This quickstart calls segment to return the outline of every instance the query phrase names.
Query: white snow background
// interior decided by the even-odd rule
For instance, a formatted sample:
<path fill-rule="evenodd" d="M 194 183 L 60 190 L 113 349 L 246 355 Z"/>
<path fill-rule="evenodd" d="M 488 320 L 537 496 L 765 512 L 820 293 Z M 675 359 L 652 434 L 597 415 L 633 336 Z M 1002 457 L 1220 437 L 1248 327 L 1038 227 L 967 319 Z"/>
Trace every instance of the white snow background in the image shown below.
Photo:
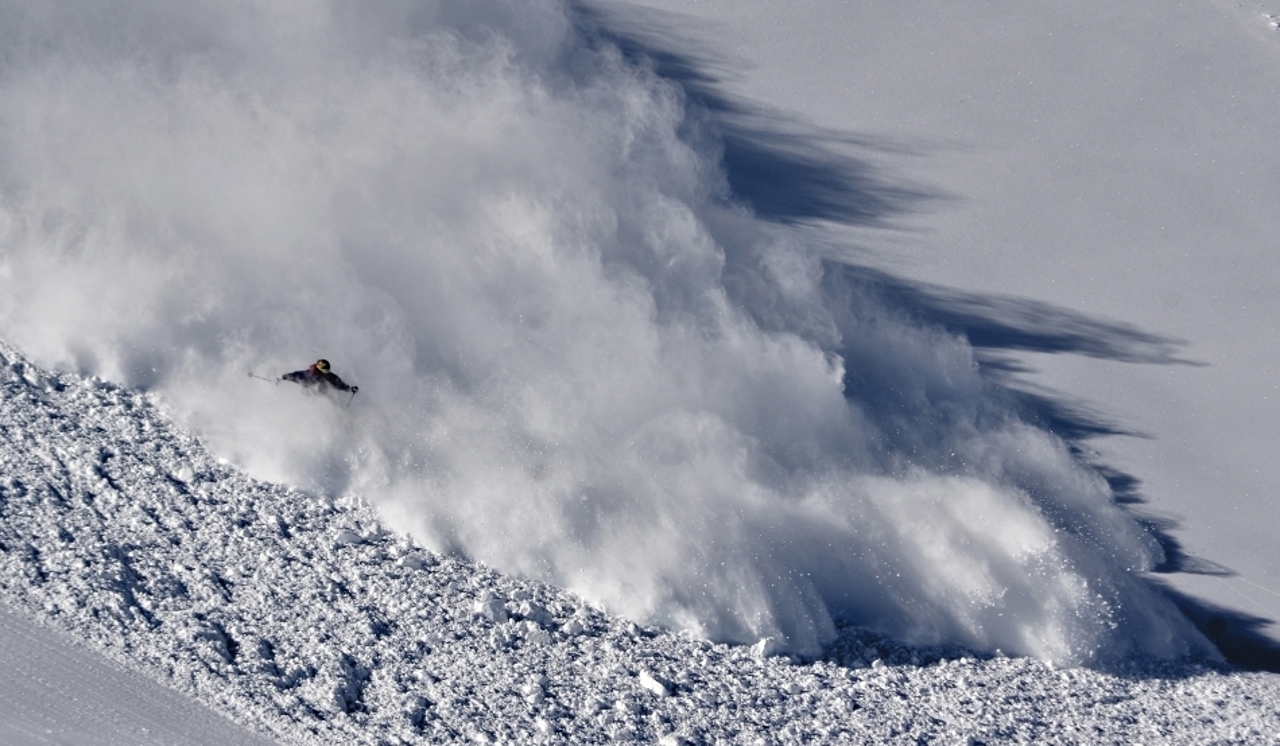
<path fill-rule="evenodd" d="M 552 2 L 160 4 L 3 2 L 0 17 L 0 335 L 42 366 L 102 378 L 142 393 L 245 474 L 300 489 L 263 487 L 223 465 L 181 472 L 184 456 L 163 457 L 169 473 L 133 528 L 145 536 L 190 483 L 247 480 L 218 494 L 273 490 L 332 550 L 368 546 L 373 567 L 413 554 L 409 543 L 388 554 L 380 534 L 325 523 L 332 498 L 363 501 L 459 573 L 464 559 L 553 585 L 641 624 L 814 657 L 858 631 L 866 639 L 1025 655 L 1056 663 L 1127 667 L 1149 657 L 1215 659 L 1218 652 L 1146 573 L 1178 565 L 1170 532 L 1122 507 L 1124 476 L 1089 460 L 1077 439 L 1093 422 L 1056 398 L 1010 387 L 1010 361 L 993 357 L 975 328 L 1009 347 L 1170 364 L 1186 354 L 1173 336 L 1042 303 L 920 285 L 865 259 L 913 240 L 912 222 L 953 198 L 945 189 L 884 167 L 908 149 L 886 137 L 844 142 L 868 160 L 812 147 L 803 134 L 770 129 L 717 91 L 696 66 L 597 13 Z M 168 570 L 128 569 L 159 550 L 117 536 L 94 544 L 125 573 L 113 601 L 126 642 L 100 641 L 197 693 L 231 687 L 220 705 L 284 738 L 281 716 L 358 734 L 373 719 L 407 739 L 427 724 L 403 671 L 366 700 L 361 682 L 404 656 L 449 653 L 385 610 L 363 612 L 381 658 L 308 641 L 292 673 L 259 644 L 253 666 L 238 657 L 241 635 L 209 613 L 233 598 L 153 587 Z M 457 589 L 442 591 L 450 636 L 479 609 L 496 630 L 479 641 L 507 651 L 559 640 L 580 603 L 565 595 L 507 617 L 505 601 Z M 654 736 L 698 719 L 685 715 L 632 722 L 646 709 L 619 695 L 616 718 L 521 715 L 544 737 L 582 727 Z M 362 391 L 348 407 L 248 377 L 293 370 L 322 355 Z M 6 550 L 36 591 L 12 579 L 11 601 L 37 609 L 48 591 L 40 554 Z M 290 546 L 286 507 L 273 507 L 275 548 L 312 566 L 315 550 Z M 86 604 L 77 591 L 47 609 L 87 635 Z M 136 587 L 175 601 L 173 620 L 120 592 Z M 127 640 L 130 625 L 183 631 L 151 648 Z M 81 384 L 33 372 L 26 386 L 59 390 Z M 74 463 L 128 449 L 104 439 Z M 194 641 L 212 646 L 198 666 L 181 652 Z M 568 635 L 624 627 L 597 617 Z M 239 574 L 280 571 L 261 555 Z M 669 671 L 647 673 L 657 688 L 677 688 Z M 35 513 L 57 541 L 58 512 Z M 234 689 L 252 667 L 261 689 Z M 303 590 L 279 603 L 317 603 Z M 657 646 L 691 644 L 659 634 Z"/>

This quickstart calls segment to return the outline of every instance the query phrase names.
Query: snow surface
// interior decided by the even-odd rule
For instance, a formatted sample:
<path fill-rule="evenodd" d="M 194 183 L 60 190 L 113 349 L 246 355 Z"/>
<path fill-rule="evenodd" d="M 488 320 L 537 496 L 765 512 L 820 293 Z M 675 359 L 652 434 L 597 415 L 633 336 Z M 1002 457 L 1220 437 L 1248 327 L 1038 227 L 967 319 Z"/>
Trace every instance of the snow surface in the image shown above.
<path fill-rule="evenodd" d="M 370 508 L 255 480 L 212 456 L 196 439 L 172 426 L 149 396 L 102 381 L 40 370 L 8 347 L 0 347 L 0 584 L 4 602 L 282 743 L 608 743 L 630 740 L 666 743 L 951 742 L 1122 743 L 1265 743 L 1280 738 L 1280 675 L 1239 673 L 1207 662 L 1126 660 L 1110 671 L 1057 667 L 1035 659 L 982 655 L 953 646 L 913 649 L 861 629 L 847 628 L 820 659 L 801 660 L 775 655 L 776 645 L 728 646 L 652 629 L 603 613 L 568 592 L 424 549 L 382 527 Z M 53 647 L 23 649 L 32 662 L 4 674 L 48 680 L 55 690 L 102 668 L 75 657 L 72 670 L 60 669 L 60 653 Z M 134 685 L 77 706 L 53 724 L 64 734 L 114 705 L 131 713 L 117 728 L 147 722 L 145 709 L 127 710 L 142 687 Z M 13 729 L 33 719 L 10 677 L 1 728 Z M 193 730 L 210 721 L 186 712 L 168 714 L 157 726 Z M 235 743 L 210 729 L 196 743 Z"/>
<path fill-rule="evenodd" d="M 231 746 L 266 746 L 269 742 L 148 676 L 127 669 L 103 657 L 99 652 L 69 641 L 63 636 L 5 608 L 0 608 L 0 725 L 0 741 L 9 746 L 38 746 L 46 744 L 66 744 L 70 746 L 191 746 L 216 743 Z"/>

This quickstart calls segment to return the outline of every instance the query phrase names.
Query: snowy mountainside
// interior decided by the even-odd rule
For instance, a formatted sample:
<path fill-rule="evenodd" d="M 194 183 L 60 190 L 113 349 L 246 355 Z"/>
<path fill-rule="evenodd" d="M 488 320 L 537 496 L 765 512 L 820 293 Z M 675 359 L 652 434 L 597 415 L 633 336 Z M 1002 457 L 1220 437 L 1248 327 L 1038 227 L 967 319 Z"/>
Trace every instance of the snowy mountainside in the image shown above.
<path fill-rule="evenodd" d="M 957 648 L 915 650 L 848 628 L 822 659 L 805 661 L 767 655 L 771 645 L 724 646 L 650 629 L 601 613 L 565 591 L 491 571 L 460 558 L 430 553 L 382 528 L 371 509 L 254 480 L 212 457 L 198 441 L 171 425 L 150 397 L 109 383 L 41 370 L 9 347 L 0 346 L 0 592 L 5 602 L 220 710 L 242 724 L 286 743 L 602 743 L 633 739 L 678 743 L 899 742 L 946 739 L 1122 742 L 1265 742 L 1280 734 L 1280 714 L 1264 704 L 1280 697 L 1280 676 L 1232 672 L 1209 662 L 1130 662 L 1121 673 L 1059 668 L 1030 658 L 978 657 Z"/>

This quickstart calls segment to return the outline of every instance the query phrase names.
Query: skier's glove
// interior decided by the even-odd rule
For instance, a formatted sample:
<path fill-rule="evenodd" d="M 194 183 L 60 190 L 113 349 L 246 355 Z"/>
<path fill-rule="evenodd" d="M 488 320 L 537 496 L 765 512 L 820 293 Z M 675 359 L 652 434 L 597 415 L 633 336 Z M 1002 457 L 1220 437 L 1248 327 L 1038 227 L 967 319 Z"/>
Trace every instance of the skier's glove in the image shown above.
<path fill-rule="evenodd" d="M 351 390 L 353 394 L 358 393 L 359 389 L 359 387 L 357 386 L 353 386 L 352 385 Z"/>

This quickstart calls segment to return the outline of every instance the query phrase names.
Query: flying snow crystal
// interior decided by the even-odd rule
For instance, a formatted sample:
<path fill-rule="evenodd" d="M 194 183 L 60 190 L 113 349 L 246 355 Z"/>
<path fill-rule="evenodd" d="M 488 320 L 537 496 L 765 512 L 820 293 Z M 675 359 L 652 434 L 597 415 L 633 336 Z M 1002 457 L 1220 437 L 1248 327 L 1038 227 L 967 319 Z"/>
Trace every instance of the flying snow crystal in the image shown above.
<path fill-rule="evenodd" d="M 808 234 L 758 219 L 729 196 L 714 141 L 681 137 L 687 109 L 680 88 L 627 58 L 557 1 L 245 3 L 3 2 L 0 17 L 0 335 L 41 361 L 155 391 L 180 420 L 253 474 L 329 494 L 358 493 L 428 545 L 563 585 L 630 618 L 742 643 L 772 638 L 791 651 L 814 652 L 846 621 L 890 631 L 912 642 L 949 641 L 1073 662 L 1134 652 L 1171 656 L 1206 644 L 1182 617 L 1135 575 L 1157 563 L 1160 550 L 1054 436 L 1021 422 L 1009 402 L 980 377 L 967 343 L 894 314 L 821 259 Z M 273 377 L 324 356 L 362 393 L 350 410 L 245 375 L 250 370 Z"/>

